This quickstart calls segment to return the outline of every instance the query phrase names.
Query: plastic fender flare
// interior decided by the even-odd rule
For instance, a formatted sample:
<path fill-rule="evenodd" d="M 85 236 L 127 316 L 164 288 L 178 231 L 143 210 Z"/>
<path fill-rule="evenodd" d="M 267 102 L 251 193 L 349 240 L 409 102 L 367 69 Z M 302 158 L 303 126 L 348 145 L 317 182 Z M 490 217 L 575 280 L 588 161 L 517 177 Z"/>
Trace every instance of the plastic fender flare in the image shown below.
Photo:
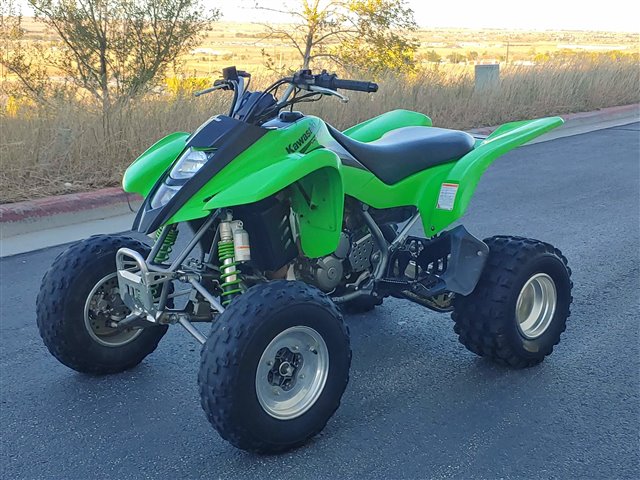
<path fill-rule="evenodd" d="M 138 157 L 125 171 L 122 182 L 123 190 L 129 193 L 137 193 L 144 197 L 146 197 L 158 180 L 182 152 L 186 146 L 186 141 L 190 134 L 185 132 L 175 132 L 159 140 Z"/>
<path fill-rule="evenodd" d="M 343 133 L 348 136 L 362 142 L 368 142 L 376 140 L 382 137 L 385 133 L 398 128 L 410 126 L 432 126 L 432 120 L 424 114 L 412 111 L 400 109 L 396 109 L 382 114 L 346 129 Z"/>
<path fill-rule="evenodd" d="M 455 163 L 441 184 L 457 185 L 457 191 L 454 200 L 453 208 L 450 210 L 438 209 L 438 191 L 435 199 L 429 199 L 432 204 L 433 211 L 430 217 L 430 231 L 436 233 L 441 231 L 464 214 L 469 204 L 476 187 L 483 173 L 498 157 L 523 144 L 563 124 L 564 120 L 558 116 L 533 120 L 507 123 L 497 129 L 486 139 L 477 143 L 475 148 Z"/>
<path fill-rule="evenodd" d="M 288 187 L 293 210 L 297 218 L 302 252 L 311 259 L 333 253 L 338 245 L 341 230 L 344 205 L 344 191 L 340 158 L 334 153 L 325 149 L 317 149 L 305 155 L 293 154 L 245 177 L 241 180 L 215 194 L 204 206 L 204 210 L 212 210 L 220 208 L 253 203 L 268 197 Z"/>

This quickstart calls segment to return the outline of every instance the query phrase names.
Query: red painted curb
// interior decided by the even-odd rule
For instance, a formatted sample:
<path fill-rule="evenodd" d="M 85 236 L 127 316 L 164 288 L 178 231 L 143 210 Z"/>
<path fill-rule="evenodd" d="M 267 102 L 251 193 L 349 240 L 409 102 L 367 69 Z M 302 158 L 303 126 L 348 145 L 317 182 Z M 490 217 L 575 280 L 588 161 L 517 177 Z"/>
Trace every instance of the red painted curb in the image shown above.
<path fill-rule="evenodd" d="M 16 222 L 32 218 L 38 218 L 65 213 L 70 213 L 115 205 L 140 200 L 140 196 L 128 194 L 118 187 L 112 187 L 93 191 L 47 197 L 28 201 L 0 205 L 0 223 Z"/>
<path fill-rule="evenodd" d="M 603 108 L 599 110 L 588 112 L 582 112 L 560 115 L 567 121 L 581 119 L 601 118 L 603 120 L 618 116 L 622 114 L 636 112 L 640 110 L 640 103 L 634 104 Z"/>
<path fill-rule="evenodd" d="M 630 105 L 626 105 L 603 108 L 599 110 L 587 112 L 581 112 L 565 114 L 558 114 L 566 121 L 564 122 L 580 123 L 595 119 L 603 121 L 609 120 L 627 114 L 640 111 L 640 104 L 632 104 Z M 487 126 L 473 129 L 469 132 L 480 135 L 489 135 L 499 126 Z"/>

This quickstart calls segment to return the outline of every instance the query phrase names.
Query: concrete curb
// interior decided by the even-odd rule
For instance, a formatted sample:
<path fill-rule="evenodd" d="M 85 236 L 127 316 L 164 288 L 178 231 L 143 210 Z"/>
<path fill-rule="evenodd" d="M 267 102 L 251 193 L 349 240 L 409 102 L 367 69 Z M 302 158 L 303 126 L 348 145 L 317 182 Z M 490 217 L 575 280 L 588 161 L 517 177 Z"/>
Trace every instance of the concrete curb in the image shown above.
<path fill-rule="evenodd" d="M 140 196 L 127 194 L 120 187 L 112 187 L 94 191 L 48 197 L 22 202 L 0 205 L 0 216 L 1 238 L 6 238 L 65 225 L 70 225 L 122 215 L 136 211 L 143 201 Z"/>
<path fill-rule="evenodd" d="M 7 256 L 81 239 L 94 233 L 110 233 L 128 230 L 134 217 L 134 213 L 142 203 L 140 196 L 127 194 L 118 187 L 111 187 L 89 192 L 48 197 L 24 202 L 0 205 L 0 238 L 2 242 L 0 250 L 0 257 Z M 640 121 L 640 103 L 606 108 L 591 112 L 585 112 L 562 115 L 566 123 L 562 126 L 528 143 L 538 143 L 554 139 L 627 124 Z M 491 134 L 498 127 L 481 127 L 470 131 L 474 136 L 482 138 Z M 46 229 L 47 235 L 41 235 Z"/>
<path fill-rule="evenodd" d="M 565 119 L 565 124 L 559 128 L 554 130 L 556 132 L 561 132 L 575 129 L 583 127 L 593 127 L 590 131 L 606 128 L 610 128 L 611 123 L 623 122 L 620 124 L 630 123 L 640 121 L 640 103 L 637 104 L 609 107 L 594 111 L 588 112 L 582 112 L 558 115 Z M 488 136 L 499 126 L 491 126 L 489 127 L 480 127 L 468 131 L 476 137 Z M 564 137 L 569 135 L 560 135 Z M 561 138 L 559 136 L 554 138 Z"/>

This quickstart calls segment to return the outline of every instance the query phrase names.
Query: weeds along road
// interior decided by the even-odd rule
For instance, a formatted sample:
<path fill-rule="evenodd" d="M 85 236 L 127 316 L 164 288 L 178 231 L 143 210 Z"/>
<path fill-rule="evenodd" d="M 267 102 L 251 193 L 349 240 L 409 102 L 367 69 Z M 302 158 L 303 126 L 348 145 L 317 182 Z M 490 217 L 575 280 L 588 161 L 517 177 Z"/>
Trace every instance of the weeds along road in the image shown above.
<path fill-rule="evenodd" d="M 62 246 L 1 260 L 1 380 L 1 441 L 0 476 L 5 479 L 164 478 L 499 478 L 637 478 L 640 468 L 638 436 L 640 408 L 638 332 L 639 252 L 639 123 L 520 148 L 494 163 L 481 182 L 464 223 L 476 235 L 515 234 L 541 238 L 559 246 L 569 259 L 575 284 L 573 313 L 561 343 L 544 364 L 525 371 L 509 371 L 477 358 L 457 343 L 449 316 L 436 314 L 411 303 L 390 299 L 372 314 L 349 317 L 354 355 L 350 382 L 341 407 L 321 435 L 300 450 L 280 456 L 260 457 L 238 451 L 220 439 L 207 422 L 199 404 L 196 382 L 200 348 L 180 328 L 172 328 L 153 355 L 131 372 L 99 378 L 80 375 L 62 366 L 46 352 L 35 327 L 34 303 L 42 275 Z"/>

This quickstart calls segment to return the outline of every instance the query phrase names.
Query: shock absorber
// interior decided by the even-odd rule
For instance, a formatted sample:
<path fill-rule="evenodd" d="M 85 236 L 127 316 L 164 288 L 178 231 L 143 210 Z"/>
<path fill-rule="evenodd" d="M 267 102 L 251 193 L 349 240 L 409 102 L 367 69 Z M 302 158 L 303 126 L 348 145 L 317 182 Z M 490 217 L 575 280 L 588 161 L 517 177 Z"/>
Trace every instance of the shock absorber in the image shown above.
<path fill-rule="evenodd" d="M 242 284 L 241 272 L 237 269 L 237 265 L 242 262 L 250 260 L 250 251 L 249 238 L 247 233 L 243 228 L 242 222 L 237 220 L 232 220 L 232 216 L 229 212 L 226 220 L 221 221 L 220 226 L 220 240 L 218 244 L 218 253 L 221 271 L 220 277 L 222 293 L 222 302 L 223 306 L 228 305 L 236 295 L 242 293 L 241 282 Z"/>
<path fill-rule="evenodd" d="M 156 263 L 162 263 L 169 259 L 171 253 L 178 236 L 178 231 L 176 227 L 176 223 L 171 225 L 162 227 L 157 230 L 155 235 L 156 237 L 156 241 L 158 241 L 163 233 L 164 229 L 168 229 L 167 234 L 164 239 L 153 261 Z"/>

